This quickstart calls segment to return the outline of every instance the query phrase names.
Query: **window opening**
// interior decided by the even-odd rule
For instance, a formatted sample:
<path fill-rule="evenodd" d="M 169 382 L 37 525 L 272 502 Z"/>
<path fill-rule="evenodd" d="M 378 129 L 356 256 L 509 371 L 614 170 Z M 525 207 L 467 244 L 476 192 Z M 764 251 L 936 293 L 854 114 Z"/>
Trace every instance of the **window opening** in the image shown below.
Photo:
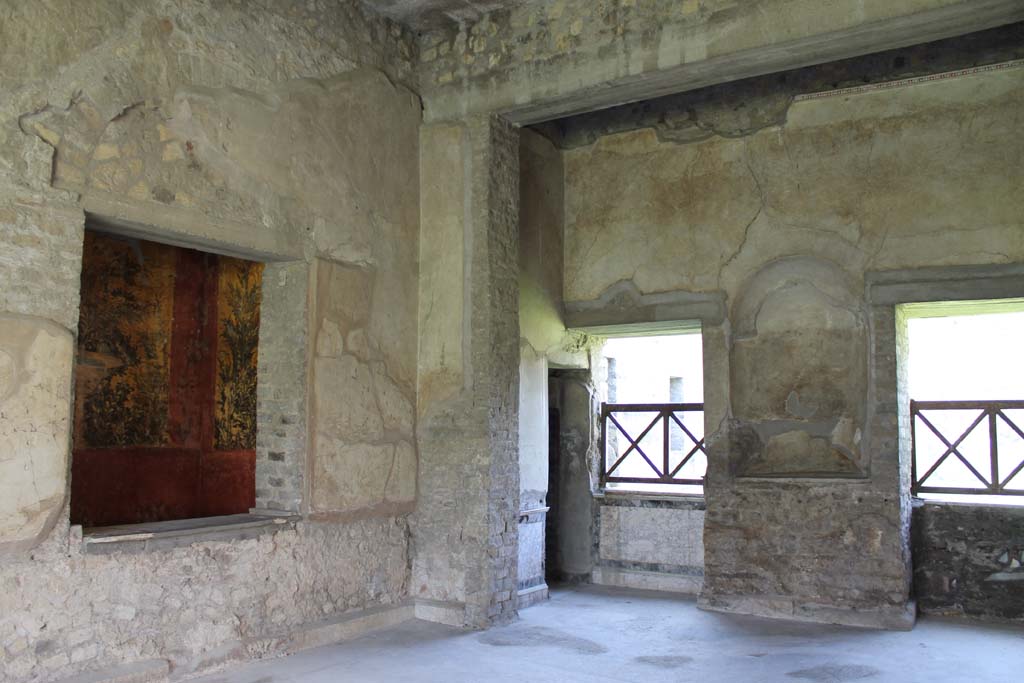
<path fill-rule="evenodd" d="M 661 492 L 702 494 L 707 462 L 704 444 L 702 338 L 699 330 L 684 333 L 653 336 L 612 337 L 607 340 L 603 349 L 606 365 L 605 401 L 601 406 L 601 419 L 603 460 L 601 482 L 605 489 L 657 493 Z"/>
<path fill-rule="evenodd" d="M 259 263 L 142 240 L 124 238 L 86 229 L 83 250 L 72 460 L 71 522 L 88 527 L 119 525 L 246 513 L 255 505 L 256 384 L 262 268 Z"/>
<path fill-rule="evenodd" d="M 902 307 L 907 319 L 908 347 L 908 373 L 912 450 L 912 492 L 925 499 L 1024 505 L 1024 357 L 1019 353 L 1024 336 L 1024 300 L 1004 300 L 907 304 Z"/>

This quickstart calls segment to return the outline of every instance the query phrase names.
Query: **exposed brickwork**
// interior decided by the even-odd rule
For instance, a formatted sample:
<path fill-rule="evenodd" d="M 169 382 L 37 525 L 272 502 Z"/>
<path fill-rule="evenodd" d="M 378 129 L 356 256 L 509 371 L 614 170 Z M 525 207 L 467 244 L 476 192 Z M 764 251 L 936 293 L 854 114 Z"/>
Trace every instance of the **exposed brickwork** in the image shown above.
<path fill-rule="evenodd" d="M 898 535 L 890 538 L 891 544 L 885 552 L 885 560 L 891 571 L 901 571 L 903 589 L 908 595 L 910 591 L 911 553 L 910 544 L 911 505 L 910 492 L 910 445 L 909 400 L 907 374 L 909 370 L 906 320 L 894 306 L 871 306 L 870 311 L 870 349 L 869 370 L 871 374 L 868 399 L 871 409 L 867 433 L 872 454 L 871 476 L 874 487 L 885 496 L 886 503 L 892 501 L 896 506 L 893 521 Z"/>
<path fill-rule="evenodd" d="M 268 264 L 264 270 L 257 389 L 258 398 L 257 409 L 256 508 L 299 512 L 305 476 L 307 359 L 306 306 L 309 266 L 303 262 L 283 264 Z"/>
<path fill-rule="evenodd" d="M 890 559 L 892 546 L 897 546 L 900 532 L 893 520 L 899 519 L 898 502 L 861 484 L 786 483 L 760 484 L 746 483 L 725 489 L 709 490 L 705 543 L 712 546 L 705 557 L 706 574 L 704 595 L 712 604 L 721 597 L 742 596 L 788 599 L 796 603 L 869 608 L 904 604 L 906 597 L 906 577 L 901 567 Z"/>
<path fill-rule="evenodd" d="M 487 326 L 474 348 L 474 366 L 480 369 L 488 367 L 487 377 L 476 375 L 475 382 L 487 383 L 490 440 L 488 525 L 489 531 L 488 555 L 491 559 L 490 577 L 485 578 L 484 585 L 490 584 L 490 599 L 485 616 L 493 622 L 507 621 L 516 615 L 519 498 L 518 405 L 519 320 L 518 315 L 519 135 L 517 130 L 500 118 L 492 117 L 485 126 L 487 140 L 481 149 L 486 151 L 486 174 L 480 174 L 487 182 L 486 234 L 487 283 L 479 283 L 486 298 L 486 309 L 474 310 L 474 329 L 479 322 Z M 477 124 L 472 137 L 479 135 L 481 124 Z M 484 240 L 478 240 L 474 246 L 478 248 Z"/>
<path fill-rule="evenodd" d="M 599 46 L 628 52 L 659 44 L 662 33 L 701 23 L 707 17 L 696 2 L 637 2 L 623 1 L 596 3 L 587 0 L 570 0 L 559 2 L 525 2 L 511 8 L 493 11 L 479 18 L 425 33 L 420 40 L 420 55 L 426 87 L 473 81 L 489 76 L 508 77 L 507 73 L 524 64 L 555 61 L 565 63 L 593 54 Z"/>
<path fill-rule="evenodd" d="M 762 0 L 744 3 L 733 0 L 528 0 L 494 8 L 486 13 L 422 33 L 419 40 L 419 73 L 426 118 L 432 121 L 456 120 L 472 113 L 501 112 L 517 123 L 532 123 L 633 102 L 809 64 L 817 64 L 920 42 L 921 37 L 952 35 L 992 28 L 985 14 L 951 0 L 935 0 L 927 5 L 899 2 L 806 3 L 793 0 Z M 873 49 L 864 49 L 865 32 L 870 34 Z"/>

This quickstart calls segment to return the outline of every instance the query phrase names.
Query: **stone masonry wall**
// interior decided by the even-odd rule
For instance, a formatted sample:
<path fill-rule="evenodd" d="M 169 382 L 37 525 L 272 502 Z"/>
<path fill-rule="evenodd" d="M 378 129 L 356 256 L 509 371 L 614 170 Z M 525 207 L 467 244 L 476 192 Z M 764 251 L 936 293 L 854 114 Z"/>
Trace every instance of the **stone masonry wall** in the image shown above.
<path fill-rule="evenodd" d="M 566 150 L 566 304 L 593 304 L 629 283 L 638 293 L 711 294 L 726 296 L 728 317 L 724 324 L 705 325 L 706 387 L 724 382 L 722 413 L 706 412 L 711 458 L 706 489 L 704 606 L 720 609 L 888 626 L 909 624 L 909 495 L 905 462 L 900 459 L 895 316 L 891 306 L 870 306 L 864 295 L 865 272 L 919 267 L 1022 262 L 1020 182 L 1024 149 L 1013 132 L 1019 126 L 1024 69 L 1008 64 L 958 76 L 795 98 L 780 117 L 745 130 L 737 117 L 772 107 L 752 89 L 741 111 L 722 107 L 702 123 L 721 122 L 729 131 L 706 124 L 695 138 L 665 136 L 652 127 L 599 137 L 592 145 Z"/>
<path fill-rule="evenodd" d="M 234 657 L 255 657 L 279 651 L 271 641 L 285 633 L 368 608 L 396 605 L 408 595 L 408 513 L 416 490 L 414 425 L 418 267 L 418 98 L 400 83 L 410 82 L 416 47 L 408 30 L 366 13 L 358 2 L 67 1 L 17 4 L 0 10 L 0 59 L 6 66 L 0 107 L 0 319 L 0 586 L 0 635 L 5 681 L 41 681 L 145 658 L 167 659 L 181 673 Z M 68 528 L 69 413 L 83 228 L 87 222 L 104 230 L 269 262 L 265 272 L 258 396 L 258 506 L 309 513 L 320 461 L 306 462 L 313 433 L 323 454 L 361 440 L 363 434 L 344 420 L 319 431 L 309 392 L 318 383 L 335 387 L 334 403 L 358 387 L 342 368 L 310 364 L 319 331 L 330 321 L 354 333 L 324 346 L 380 372 L 381 402 L 367 419 L 398 421 L 407 447 L 402 456 L 381 457 L 379 488 L 374 477 L 358 495 L 329 497 L 314 508 L 320 517 L 251 538 L 207 540 L 188 546 L 95 556 L 81 554 L 80 530 Z M 354 318 L 343 295 L 313 292 L 318 263 L 325 269 L 357 269 L 372 280 L 363 314 Z"/>
<path fill-rule="evenodd" d="M 66 522 L 30 557 L 6 561 L 0 568 L 0 643 L 5 681 L 51 681 L 100 664 L 108 666 L 152 659 L 168 659 L 176 677 L 226 662 L 282 654 L 282 647 L 297 631 L 367 605 L 394 606 L 406 598 L 408 526 L 403 518 L 376 518 L 346 524 L 300 523 L 293 529 L 276 530 L 245 540 L 202 542 L 170 549 L 96 555 L 82 554 L 81 538 L 69 540 Z"/>
<path fill-rule="evenodd" d="M 1024 575 L 1024 511 L 1020 507 L 925 503 L 914 507 L 913 522 L 914 589 L 919 609 L 926 613 L 974 617 L 1024 622 L 1024 600 L 1020 588 Z"/>
<path fill-rule="evenodd" d="M 703 535 L 704 519 L 704 502 L 698 499 L 674 499 L 616 493 L 595 499 L 595 524 L 596 566 L 593 572 L 593 583 L 698 595 L 702 584 L 704 559 Z"/>
<path fill-rule="evenodd" d="M 473 348 L 474 367 L 478 373 L 487 368 L 486 381 L 490 454 L 488 519 L 489 535 L 487 556 L 491 558 L 491 566 L 484 569 L 483 586 L 487 620 L 506 623 L 517 615 L 518 520 L 520 508 L 518 403 L 519 311 L 518 272 L 519 196 L 519 131 L 502 119 L 494 116 L 487 125 L 476 125 L 474 133 L 486 133 L 486 140 L 475 140 L 475 146 L 487 155 L 480 167 L 487 185 L 487 205 L 477 205 L 477 210 L 485 213 L 476 218 L 487 226 L 486 241 L 475 240 L 474 249 L 486 248 L 486 282 L 473 281 L 472 285 L 486 292 L 487 310 L 474 311 L 473 329 L 478 331 Z M 478 374 L 475 383 L 484 379 Z"/>
<path fill-rule="evenodd" d="M 418 506 L 412 520 L 414 551 L 412 586 L 419 616 L 479 628 L 515 616 L 517 581 L 517 525 L 519 509 L 518 425 L 519 333 L 518 308 L 518 132 L 502 119 L 480 116 L 459 124 L 432 125 L 421 129 L 421 164 L 431 172 L 424 188 L 420 219 L 432 238 L 423 241 L 421 259 L 418 433 L 421 464 Z"/>

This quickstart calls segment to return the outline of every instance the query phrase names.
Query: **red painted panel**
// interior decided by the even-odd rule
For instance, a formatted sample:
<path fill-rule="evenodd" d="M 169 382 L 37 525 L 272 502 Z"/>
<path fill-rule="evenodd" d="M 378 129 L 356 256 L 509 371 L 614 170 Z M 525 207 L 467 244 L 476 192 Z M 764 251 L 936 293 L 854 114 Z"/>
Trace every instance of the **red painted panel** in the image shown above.
<path fill-rule="evenodd" d="M 201 516 L 198 500 L 201 455 L 199 449 L 149 448 L 123 448 L 119 449 L 85 449 L 74 452 L 72 464 L 71 503 L 71 522 L 88 527 L 181 519 Z"/>
<path fill-rule="evenodd" d="M 215 357 L 213 344 L 207 333 L 208 301 L 206 294 L 210 277 L 207 273 L 207 255 L 194 250 L 177 249 L 174 289 L 173 316 L 170 350 L 170 386 L 168 431 L 172 445 L 198 449 L 205 445 L 202 439 L 203 411 L 206 406 L 206 396 L 212 393 L 212 366 Z"/>
<path fill-rule="evenodd" d="M 189 249 L 143 243 L 152 252 L 165 257 L 130 260 L 124 270 L 141 282 L 146 282 L 154 263 L 173 267 L 173 279 L 168 279 L 158 298 L 169 320 L 168 359 L 163 376 L 169 378 L 161 405 L 166 412 L 166 447 L 122 440 L 105 448 L 76 448 L 73 454 L 72 473 L 71 522 L 89 527 L 244 513 L 255 505 L 255 450 L 214 451 L 219 344 L 222 340 L 218 316 L 221 257 Z M 101 313 L 120 314 L 115 296 L 103 290 L 91 310 L 83 307 L 84 323 L 92 322 Z M 245 324 L 258 327 L 258 315 L 240 318 L 245 300 L 231 308 L 234 336 L 227 335 L 225 343 L 240 339 L 238 332 Z M 114 402 L 103 416 L 114 425 L 127 408 Z M 92 268 L 102 268 L 103 259 L 83 260 L 83 275 Z M 249 292 L 232 280 L 239 291 L 231 290 L 236 298 Z M 243 403 L 224 401 L 222 408 L 238 408 Z M 146 346 L 131 350 L 143 357 L 150 351 Z M 233 380 L 235 367 L 221 373 Z M 257 267 L 255 278 L 257 295 L 260 271 Z M 102 272 L 89 281 L 103 282 Z M 236 271 L 240 262 L 228 259 Z"/>
<path fill-rule="evenodd" d="M 255 506 L 255 451 L 223 451 L 205 452 L 202 457 L 201 466 L 201 516 L 212 516 L 245 513 Z"/>

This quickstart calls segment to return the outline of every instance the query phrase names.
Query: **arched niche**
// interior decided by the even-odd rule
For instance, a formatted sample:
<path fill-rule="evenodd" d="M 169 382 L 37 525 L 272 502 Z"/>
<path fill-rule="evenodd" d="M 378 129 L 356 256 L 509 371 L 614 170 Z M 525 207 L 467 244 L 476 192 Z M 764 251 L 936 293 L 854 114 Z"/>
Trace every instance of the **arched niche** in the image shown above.
<path fill-rule="evenodd" d="M 730 352 L 730 378 L 733 421 L 730 431 L 731 461 L 737 476 L 832 477 L 864 477 L 867 468 L 861 446 L 867 385 L 867 316 L 855 283 L 838 265 L 822 259 L 800 256 L 773 261 L 749 277 L 742 285 L 731 311 L 734 336 Z"/>

